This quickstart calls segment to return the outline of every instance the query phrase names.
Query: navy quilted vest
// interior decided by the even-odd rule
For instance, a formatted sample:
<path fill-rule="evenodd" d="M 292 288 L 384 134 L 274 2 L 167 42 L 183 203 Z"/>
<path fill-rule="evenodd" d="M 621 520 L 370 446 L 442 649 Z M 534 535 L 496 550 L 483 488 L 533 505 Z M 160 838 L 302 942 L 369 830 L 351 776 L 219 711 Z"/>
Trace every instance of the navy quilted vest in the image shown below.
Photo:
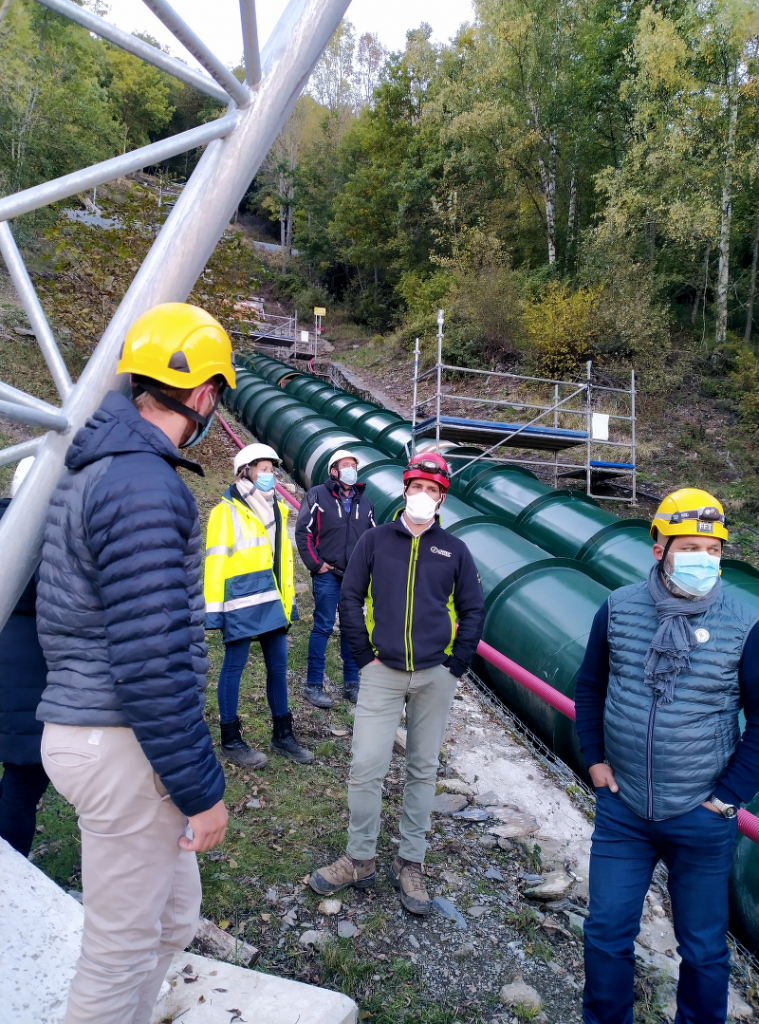
<path fill-rule="evenodd" d="M 652 688 L 645 684 L 643 663 L 659 622 L 647 582 L 616 589 L 609 597 L 609 619 L 610 675 L 604 716 L 606 756 L 618 782 L 622 799 L 634 812 L 647 819 L 662 820 L 683 814 L 710 798 L 740 739 L 739 718 L 740 705 L 739 665 L 746 637 L 759 617 L 759 612 L 722 593 L 706 612 L 688 620 L 702 642 L 690 654 L 690 667 L 678 676 L 672 705 L 656 705 Z"/>

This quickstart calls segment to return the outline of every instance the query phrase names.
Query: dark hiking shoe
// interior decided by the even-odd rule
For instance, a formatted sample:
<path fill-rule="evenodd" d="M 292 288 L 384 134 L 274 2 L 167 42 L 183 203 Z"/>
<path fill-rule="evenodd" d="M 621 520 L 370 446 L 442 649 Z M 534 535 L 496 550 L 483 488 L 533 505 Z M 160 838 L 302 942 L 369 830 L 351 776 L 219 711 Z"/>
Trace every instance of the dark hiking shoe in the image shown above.
<path fill-rule="evenodd" d="M 352 685 L 345 685 L 343 689 L 343 696 L 353 705 L 357 704 L 359 693 L 359 683 Z"/>
<path fill-rule="evenodd" d="M 405 909 L 416 915 L 427 916 L 433 907 L 425 887 L 422 864 L 411 862 L 397 856 L 389 867 L 388 872 L 391 882 L 400 891 L 400 902 Z"/>
<path fill-rule="evenodd" d="M 329 709 L 333 706 L 333 702 L 329 696 L 324 692 L 323 686 L 312 685 L 306 684 L 302 689 L 302 696 L 311 704 L 319 708 Z"/>
<path fill-rule="evenodd" d="M 312 873 L 309 882 L 310 887 L 320 895 L 328 895 L 339 891 L 349 886 L 361 889 L 373 886 L 376 879 L 375 859 L 362 861 L 355 860 L 346 854 L 333 863 Z"/>
<path fill-rule="evenodd" d="M 271 751 L 298 763 L 305 764 L 313 762 L 314 754 L 299 744 L 293 733 L 292 722 L 292 714 L 288 713 L 280 716 L 273 717 L 273 729 L 271 745 Z"/>
<path fill-rule="evenodd" d="M 221 752 L 225 759 L 240 766 L 255 769 L 262 769 L 269 763 L 266 755 L 253 749 L 242 739 L 240 718 L 236 718 L 226 722 L 220 722 L 221 738 Z"/>

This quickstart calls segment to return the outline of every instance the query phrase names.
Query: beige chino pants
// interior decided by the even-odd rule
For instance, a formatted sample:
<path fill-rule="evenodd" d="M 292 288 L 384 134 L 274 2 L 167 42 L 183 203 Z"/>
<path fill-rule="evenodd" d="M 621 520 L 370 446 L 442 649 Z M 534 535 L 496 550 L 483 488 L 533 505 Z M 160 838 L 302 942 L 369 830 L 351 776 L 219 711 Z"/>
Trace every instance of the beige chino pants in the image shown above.
<path fill-rule="evenodd" d="M 380 825 L 383 780 L 389 768 L 396 733 L 405 703 L 407 732 L 406 762 L 407 780 L 404 788 L 399 855 L 412 862 L 423 863 L 426 850 L 426 835 L 430 827 L 430 815 L 435 793 L 440 748 L 443 742 L 448 716 L 458 681 L 444 665 L 412 672 L 395 670 L 383 664 L 365 666 L 360 675 L 360 687 L 353 728 L 352 755 L 348 792 L 350 817 L 347 852 L 353 859 L 366 860 L 374 858 Z"/>
<path fill-rule="evenodd" d="M 173 955 L 190 944 L 197 928 L 201 898 L 200 878 L 195 854 L 182 851 L 177 840 L 186 833 L 187 819 L 172 802 L 130 728 L 90 728 L 45 724 L 42 742 L 42 762 L 54 786 L 77 809 L 81 834 L 84 919 L 82 949 L 69 994 L 64 1024 L 147 1024 Z"/>

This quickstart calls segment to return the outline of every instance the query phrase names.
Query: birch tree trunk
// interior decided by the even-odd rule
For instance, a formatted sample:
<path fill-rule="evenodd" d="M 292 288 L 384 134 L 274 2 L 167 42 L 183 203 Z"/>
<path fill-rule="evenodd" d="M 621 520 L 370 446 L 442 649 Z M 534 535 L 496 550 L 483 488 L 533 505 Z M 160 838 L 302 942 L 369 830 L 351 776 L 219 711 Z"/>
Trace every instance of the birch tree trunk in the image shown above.
<path fill-rule="evenodd" d="M 541 184 L 541 189 L 544 199 L 547 236 L 548 258 L 549 266 L 556 263 L 556 182 L 557 138 L 555 130 L 551 130 L 548 135 L 548 156 L 547 161 L 541 152 L 541 147 L 546 141 L 541 128 L 541 121 L 535 100 L 530 99 L 530 106 L 533 125 L 538 140 L 538 151 L 537 155 Z"/>
<path fill-rule="evenodd" d="M 756 292 L 757 266 L 759 259 L 759 211 L 757 216 L 754 241 L 747 309 L 745 332 L 744 333 L 744 341 L 747 345 L 750 342 L 753 328 L 753 311 Z"/>
<path fill-rule="evenodd" d="M 556 224 L 555 202 L 556 190 L 556 134 L 552 132 L 549 139 L 550 147 L 548 162 L 539 154 L 538 160 L 541 182 L 541 189 L 544 198 L 547 236 L 548 258 L 549 266 L 556 263 Z"/>
<path fill-rule="evenodd" d="M 572 168 L 567 224 L 567 233 L 564 266 L 565 264 L 565 271 L 568 271 L 571 257 L 574 245 L 574 239 L 577 201 L 577 168 L 575 163 Z"/>
<path fill-rule="evenodd" d="M 704 260 L 703 279 L 703 297 L 704 309 L 706 305 L 706 294 L 708 285 L 709 269 L 709 262 L 711 254 L 711 242 L 707 246 Z M 702 293 L 697 287 L 696 294 L 691 313 L 691 325 L 695 326 L 697 318 L 700 298 Z"/>
<path fill-rule="evenodd" d="M 736 76 L 732 71 L 728 78 L 729 106 L 729 122 L 724 171 L 721 207 L 721 219 L 716 307 L 716 321 L 715 342 L 718 346 L 725 344 L 727 328 L 727 307 L 729 280 L 729 259 L 732 205 L 732 187 L 738 105 L 738 95 L 734 85 Z"/>

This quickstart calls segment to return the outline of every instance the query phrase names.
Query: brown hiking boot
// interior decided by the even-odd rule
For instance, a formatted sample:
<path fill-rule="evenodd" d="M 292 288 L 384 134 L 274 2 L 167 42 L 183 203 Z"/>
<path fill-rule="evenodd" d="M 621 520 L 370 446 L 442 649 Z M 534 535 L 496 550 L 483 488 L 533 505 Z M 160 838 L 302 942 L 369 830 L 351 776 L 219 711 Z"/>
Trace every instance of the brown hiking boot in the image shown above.
<path fill-rule="evenodd" d="M 339 891 L 346 887 L 351 886 L 361 889 L 373 886 L 376 878 L 375 859 L 360 861 L 345 854 L 332 864 L 313 872 L 309 882 L 311 888 L 320 895 L 328 895 Z"/>
<path fill-rule="evenodd" d="M 432 906 L 430 899 L 425 887 L 422 864 L 411 862 L 400 857 L 396 856 L 388 870 L 389 876 L 392 883 L 400 892 L 400 902 L 405 909 L 414 914 L 424 916 L 430 913 Z"/>

